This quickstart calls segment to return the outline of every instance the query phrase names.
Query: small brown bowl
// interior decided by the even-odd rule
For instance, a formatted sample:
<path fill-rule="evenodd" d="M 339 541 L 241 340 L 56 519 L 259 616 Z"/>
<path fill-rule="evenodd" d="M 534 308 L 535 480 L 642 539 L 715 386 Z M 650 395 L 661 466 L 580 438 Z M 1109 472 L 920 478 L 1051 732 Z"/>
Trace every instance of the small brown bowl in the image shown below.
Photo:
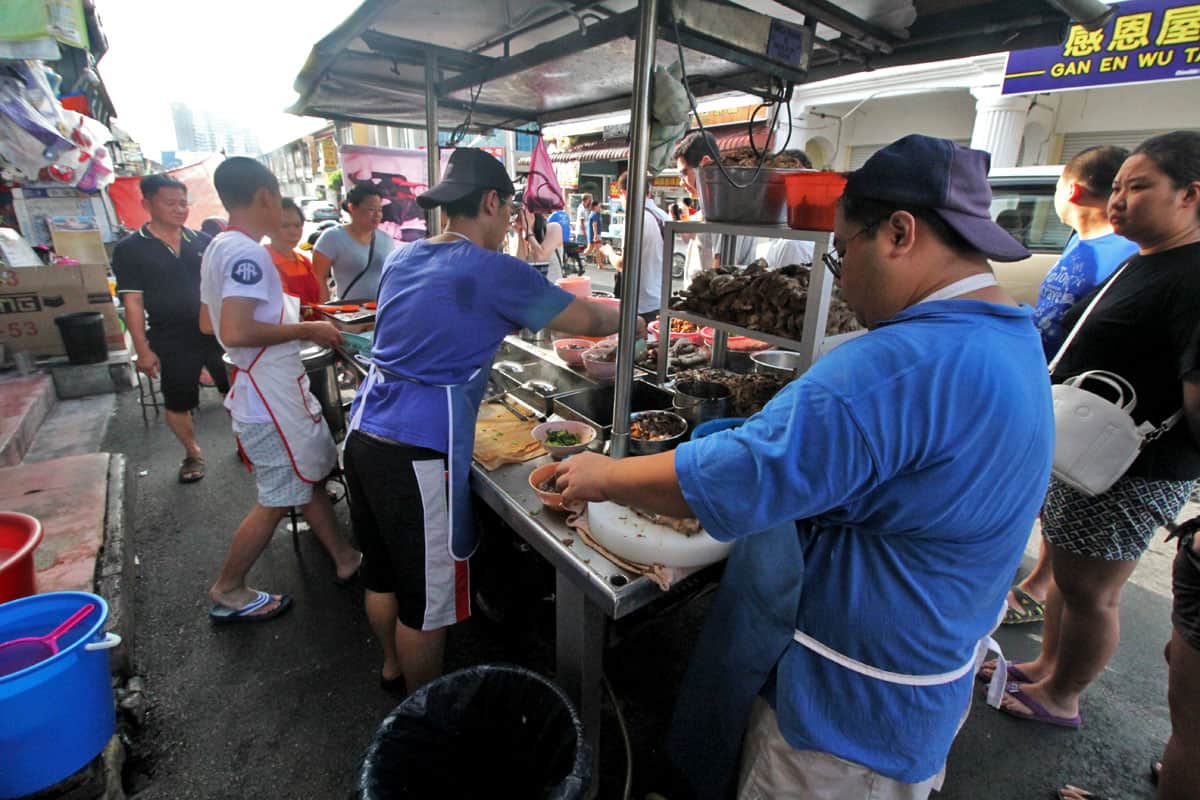
<path fill-rule="evenodd" d="M 561 493 L 545 491 L 539 488 L 540 484 L 552 476 L 558 469 L 558 463 L 549 463 L 535 469 L 530 473 L 529 480 L 530 487 L 545 506 L 554 510 L 562 510 L 563 497 Z"/>

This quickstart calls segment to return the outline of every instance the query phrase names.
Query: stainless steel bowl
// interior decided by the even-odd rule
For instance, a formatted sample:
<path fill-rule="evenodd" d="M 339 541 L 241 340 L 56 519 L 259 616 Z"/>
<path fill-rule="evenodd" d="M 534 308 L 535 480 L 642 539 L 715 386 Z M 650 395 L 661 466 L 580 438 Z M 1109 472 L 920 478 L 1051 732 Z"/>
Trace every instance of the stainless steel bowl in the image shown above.
<path fill-rule="evenodd" d="M 767 350 L 751 354 L 751 360 L 754 372 L 781 376 L 789 380 L 797 376 L 801 369 L 801 357 L 799 353 L 783 350 Z"/>
<path fill-rule="evenodd" d="M 630 414 L 630 424 L 641 419 L 651 417 L 661 417 L 670 419 L 675 425 L 679 432 L 668 438 L 657 440 L 648 440 L 638 439 L 630 435 L 629 440 L 629 452 L 633 455 L 646 455 L 664 452 L 673 449 L 684 440 L 689 428 L 686 420 L 678 414 L 667 411 L 644 411 Z"/>
<path fill-rule="evenodd" d="M 755 179 L 756 168 L 750 167 L 724 167 L 725 172 L 738 184 L 747 188 L 738 188 L 727 181 L 718 166 L 706 166 L 699 169 L 701 203 L 705 219 L 709 221 L 763 224 L 784 224 L 787 220 L 787 199 L 784 175 L 804 170 L 792 170 L 763 168 Z"/>

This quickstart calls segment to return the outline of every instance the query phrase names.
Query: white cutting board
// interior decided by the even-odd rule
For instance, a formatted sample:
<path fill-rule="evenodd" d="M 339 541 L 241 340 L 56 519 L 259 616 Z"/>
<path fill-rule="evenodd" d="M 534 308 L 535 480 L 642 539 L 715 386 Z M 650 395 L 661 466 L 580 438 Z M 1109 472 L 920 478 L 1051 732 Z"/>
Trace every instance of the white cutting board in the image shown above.
<path fill-rule="evenodd" d="M 699 567 L 720 561 L 728 555 L 733 544 L 718 542 L 702 530 L 689 537 L 667 526 L 652 522 L 636 514 L 629 508 L 609 502 L 597 503 L 588 504 L 588 524 L 592 537 L 600 544 L 622 558 L 642 564 L 659 564 L 670 567 Z"/>

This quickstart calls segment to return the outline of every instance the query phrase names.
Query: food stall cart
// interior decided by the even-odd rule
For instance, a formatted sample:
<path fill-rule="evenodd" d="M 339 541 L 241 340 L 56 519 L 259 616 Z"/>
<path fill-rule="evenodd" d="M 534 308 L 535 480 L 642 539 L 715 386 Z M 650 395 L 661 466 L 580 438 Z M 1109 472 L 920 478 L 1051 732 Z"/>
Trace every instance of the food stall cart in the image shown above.
<path fill-rule="evenodd" d="M 1062 41 L 1069 21 L 1063 7 L 1089 24 L 1103 24 L 1108 8 L 1095 0 L 985 0 L 955 4 L 918 0 L 861 0 L 852 11 L 826 0 L 743 0 L 736 4 L 715 0 L 572 0 L 547 4 L 536 0 L 451 0 L 437 5 L 369 0 L 316 45 L 295 83 L 300 96 L 292 112 L 335 120 L 424 128 L 429 142 L 438 142 L 438 130 L 529 129 L 556 122 L 631 109 L 627 219 L 642 219 L 649 159 L 651 86 L 653 66 L 682 59 L 687 67 L 686 84 L 695 97 L 735 91 L 750 93 L 777 107 L 789 101 L 793 85 L 873 68 L 1049 45 Z M 601 658 L 605 624 L 662 595 L 646 578 L 628 574 L 577 544 L 567 547 L 565 528 L 553 515 L 537 514 L 527 479 L 531 463 L 489 472 L 475 469 L 475 491 L 558 570 L 557 679 L 578 703 L 593 744 L 599 732 Z M 621 308 L 621 331 L 612 407 L 611 453 L 618 458 L 628 453 L 636 306 L 626 302 Z M 814 270 L 806 328 L 799 348 L 809 364 L 824 347 L 824 308 L 831 284 L 820 267 Z M 626 225 L 623 250 L 631 256 L 625 274 L 625 297 L 637 297 L 642 225 Z M 429 147 L 429 184 L 438 180 L 437 146 Z M 819 248 L 828 247 L 829 233 L 803 234 Z M 674 232 L 693 232 L 692 223 L 675 223 Z"/>

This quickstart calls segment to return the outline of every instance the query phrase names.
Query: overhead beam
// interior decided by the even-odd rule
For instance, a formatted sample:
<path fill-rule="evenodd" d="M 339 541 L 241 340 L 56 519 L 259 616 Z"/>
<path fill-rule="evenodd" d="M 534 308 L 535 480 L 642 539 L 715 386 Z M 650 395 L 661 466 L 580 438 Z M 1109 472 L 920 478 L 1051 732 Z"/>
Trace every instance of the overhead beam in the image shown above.
<path fill-rule="evenodd" d="M 494 47 L 501 45 L 507 45 L 512 39 L 578 14 L 591 13 L 605 18 L 615 16 L 615 12 L 606 8 L 600 0 L 571 0 L 572 11 L 561 11 L 544 18 L 524 24 L 516 28 L 487 38 L 469 46 L 465 49 L 475 53 L 482 53 Z"/>
<path fill-rule="evenodd" d="M 793 82 L 801 82 L 806 80 L 806 71 L 802 69 L 790 68 L 776 61 L 772 61 L 742 49 L 732 47 L 719 40 L 698 34 L 680 27 L 678 40 L 684 47 L 738 64 L 766 74 L 772 74 Z M 671 26 L 662 26 L 659 32 L 660 38 L 676 43 L 675 32 Z"/>
<path fill-rule="evenodd" d="M 414 112 L 423 114 L 425 86 L 423 82 L 389 79 L 374 75 L 358 73 L 341 72 L 334 75 L 337 79 L 355 82 L 366 88 L 389 94 L 415 95 L 417 104 L 413 106 Z M 505 121 L 530 123 L 537 121 L 537 110 L 527 109 L 481 103 L 475 103 L 455 98 L 439 98 L 439 105 L 444 108 L 465 112 L 473 106 L 473 113 L 486 115 Z M 496 127 L 489 124 L 484 127 Z"/>
<path fill-rule="evenodd" d="M 831 27 L 873 49 L 886 54 L 892 52 L 893 46 L 903 39 L 891 32 L 870 23 L 852 14 L 825 0 L 775 0 L 778 4 L 803 14 L 808 18 L 812 18 L 822 24 Z"/>
<path fill-rule="evenodd" d="M 424 66 L 427 55 L 435 55 L 442 69 L 450 69 L 457 71 L 485 68 L 497 59 L 490 57 L 395 36 L 374 30 L 367 30 L 360 36 L 373 52 L 406 63 Z"/>
<path fill-rule="evenodd" d="M 1013 50 L 1050 46 L 1061 43 L 1066 32 L 1066 21 L 1045 23 L 1020 30 L 1000 30 L 965 38 L 957 38 L 950 34 L 946 37 L 914 46 L 901 48 L 889 55 L 868 57 L 865 66 L 867 70 L 897 66 L 904 66 L 935 61 L 969 57 Z M 833 58 L 828 61 L 815 60 L 808 71 L 808 82 L 816 82 L 863 71 L 865 65 L 846 62 Z"/>
<path fill-rule="evenodd" d="M 638 12 L 636 8 L 607 20 L 590 25 L 583 33 L 575 32 L 482 67 L 465 71 L 457 76 L 443 80 L 436 86 L 439 96 L 444 97 L 455 92 L 530 69 L 572 53 L 602 45 L 612 41 L 633 36 L 638 28 Z"/>

